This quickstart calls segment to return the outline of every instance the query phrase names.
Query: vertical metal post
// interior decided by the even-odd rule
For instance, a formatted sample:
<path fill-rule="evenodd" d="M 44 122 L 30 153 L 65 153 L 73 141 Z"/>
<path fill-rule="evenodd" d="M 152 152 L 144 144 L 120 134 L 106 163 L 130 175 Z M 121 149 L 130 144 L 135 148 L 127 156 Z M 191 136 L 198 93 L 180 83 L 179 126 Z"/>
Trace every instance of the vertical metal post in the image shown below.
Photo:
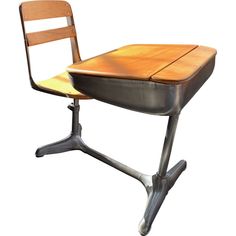
<path fill-rule="evenodd" d="M 72 53 L 73 63 L 75 63 L 81 61 L 79 50 L 77 39 L 77 32 L 75 36 L 70 38 Z M 74 20 L 73 16 L 69 16 L 71 17 L 67 17 L 67 20 L 68 26 L 74 26 L 75 24 L 74 25 Z M 75 31 L 75 28 L 74 29 Z"/>
<path fill-rule="evenodd" d="M 74 102 L 72 112 L 73 113 L 72 118 L 72 134 L 75 134 L 76 135 L 80 133 L 79 117 L 79 109 L 80 111 L 79 99 L 74 99 Z"/>
<path fill-rule="evenodd" d="M 171 152 L 176 130 L 179 116 L 179 114 L 175 114 L 177 115 L 170 116 L 168 122 L 165 139 L 162 152 L 159 168 L 159 170 L 157 174 L 161 177 L 164 177 L 166 174 L 169 162 Z"/>

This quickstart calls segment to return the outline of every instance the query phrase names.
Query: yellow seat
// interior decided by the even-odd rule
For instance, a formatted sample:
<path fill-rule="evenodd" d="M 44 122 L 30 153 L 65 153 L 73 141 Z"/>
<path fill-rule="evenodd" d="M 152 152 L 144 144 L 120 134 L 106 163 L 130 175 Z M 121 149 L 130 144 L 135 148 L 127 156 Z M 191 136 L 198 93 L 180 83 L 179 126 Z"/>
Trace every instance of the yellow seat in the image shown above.
<path fill-rule="evenodd" d="M 29 77 L 31 84 L 32 88 L 37 90 L 55 95 L 62 96 L 74 99 L 89 99 L 89 97 L 84 95 L 73 88 L 70 82 L 69 76 L 67 72 L 57 75 L 49 79 L 38 82 L 35 82 L 31 73 L 30 51 L 30 47 L 59 40 L 66 39 L 70 39 L 72 52 L 73 63 L 80 62 L 81 60 L 78 46 L 76 30 L 74 23 L 73 15 L 72 10 L 70 4 L 64 1 L 47 1 L 31 1 L 23 2 L 20 6 L 20 12 L 23 31 L 28 64 Z M 60 17 L 64 17 L 67 22 L 67 26 L 65 27 L 58 28 L 35 32 L 26 32 L 25 22 L 32 21 L 48 19 L 53 18 L 57 18 Z"/>
<path fill-rule="evenodd" d="M 61 93 L 63 97 L 64 96 L 75 99 L 88 99 L 89 97 L 81 93 L 74 89 L 70 81 L 69 76 L 70 75 L 66 72 L 59 74 L 51 78 L 46 80 L 40 81 L 36 83 L 37 85 L 40 89 L 50 93 Z"/>

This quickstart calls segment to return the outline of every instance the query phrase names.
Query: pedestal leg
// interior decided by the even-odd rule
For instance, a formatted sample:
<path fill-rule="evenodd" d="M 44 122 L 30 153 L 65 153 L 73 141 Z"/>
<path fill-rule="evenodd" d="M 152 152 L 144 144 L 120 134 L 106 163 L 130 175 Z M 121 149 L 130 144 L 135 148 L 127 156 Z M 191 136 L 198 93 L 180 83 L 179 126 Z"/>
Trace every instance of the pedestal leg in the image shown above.
<path fill-rule="evenodd" d="M 79 111 L 80 107 L 79 104 L 79 100 L 75 99 L 73 104 L 69 105 L 68 107 L 72 112 L 72 129 L 71 134 L 67 137 L 59 141 L 43 146 L 37 149 L 36 154 L 35 152 L 36 157 L 41 157 L 45 155 L 52 154 L 60 153 L 73 150 L 78 150 L 80 149 L 81 137 L 81 132 L 82 128 L 79 122 Z"/>
<path fill-rule="evenodd" d="M 186 161 L 183 161 L 183 160 L 178 163 L 170 170 L 167 173 L 165 177 L 160 177 L 159 175 L 155 175 L 152 177 L 153 183 L 152 188 L 148 195 L 148 201 L 144 216 L 141 221 L 139 227 L 139 231 L 142 236 L 147 235 L 151 228 L 151 226 L 161 206 L 165 199 L 165 198 L 169 191 L 173 186 L 176 181 L 181 174 L 186 168 Z"/>
<path fill-rule="evenodd" d="M 152 186 L 147 189 L 148 195 L 148 201 L 146 209 L 143 217 L 140 223 L 139 227 L 139 231 L 142 236 L 147 235 L 151 228 L 151 226 L 167 194 L 183 171 L 186 169 L 186 161 L 181 161 L 178 163 L 171 169 L 167 172 L 170 156 L 177 126 L 179 115 L 169 117 L 169 119 L 166 134 L 162 152 L 161 161 L 160 159 L 159 169 L 158 173 L 152 176 Z"/>

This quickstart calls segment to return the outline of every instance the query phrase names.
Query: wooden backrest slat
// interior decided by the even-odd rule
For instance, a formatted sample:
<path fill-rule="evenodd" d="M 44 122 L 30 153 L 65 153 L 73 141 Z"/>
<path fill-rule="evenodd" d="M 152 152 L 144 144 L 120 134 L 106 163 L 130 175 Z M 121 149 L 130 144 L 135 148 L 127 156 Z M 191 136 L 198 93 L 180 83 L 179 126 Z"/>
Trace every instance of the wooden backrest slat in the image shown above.
<path fill-rule="evenodd" d="M 54 29 L 44 31 L 29 33 L 26 34 L 27 42 L 28 46 L 32 46 L 40 44 L 58 40 L 68 38 L 76 37 L 76 33 L 75 28 L 74 26 L 70 26 L 66 27 Z"/>
<path fill-rule="evenodd" d="M 67 2 L 63 1 L 30 1 L 28 2 L 23 2 L 20 7 L 22 12 L 23 19 L 24 21 L 28 21 L 44 19 L 62 17 L 67 17 L 72 16 L 72 11 L 70 6 Z"/>

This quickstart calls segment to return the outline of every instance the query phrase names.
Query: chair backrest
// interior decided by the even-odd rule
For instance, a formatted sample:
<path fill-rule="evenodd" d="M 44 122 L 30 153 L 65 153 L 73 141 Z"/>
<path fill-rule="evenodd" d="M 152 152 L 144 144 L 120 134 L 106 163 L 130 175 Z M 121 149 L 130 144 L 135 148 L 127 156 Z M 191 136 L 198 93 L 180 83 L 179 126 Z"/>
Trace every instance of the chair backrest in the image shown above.
<path fill-rule="evenodd" d="M 75 26 L 73 16 L 72 10 L 70 4 L 65 1 L 52 0 L 50 1 L 30 1 L 21 3 L 19 8 L 20 12 L 22 26 L 25 43 L 26 54 L 27 58 L 28 68 L 30 80 L 32 87 L 37 89 L 37 85 L 34 83 L 31 72 L 30 60 L 29 51 L 29 47 L 32 46 L 57 40 L 68 38 L 70 38 L 73 59 L 73 63 L 80 61 L 80 57 Z M 57 18 L 60 17 L 66 17 L 67 22 L 67 26 L 65 27 L 47 30 L 36 32 L 26 33 L 25 23 L 26 21 L 30 21 L 46 19 L 53 18 Z"/>

